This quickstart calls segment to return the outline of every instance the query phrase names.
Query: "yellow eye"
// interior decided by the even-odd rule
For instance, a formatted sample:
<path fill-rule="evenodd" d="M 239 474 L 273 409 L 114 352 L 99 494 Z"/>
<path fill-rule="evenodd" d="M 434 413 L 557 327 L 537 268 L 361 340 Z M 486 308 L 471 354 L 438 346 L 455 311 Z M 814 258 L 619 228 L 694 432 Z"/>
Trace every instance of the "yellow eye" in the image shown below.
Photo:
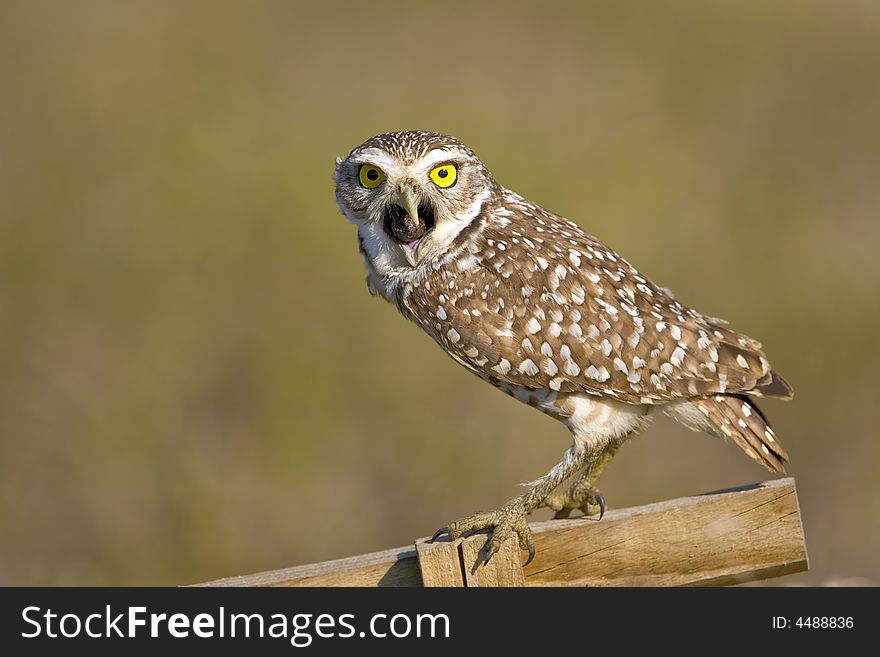
<path fill-rule="evenodd" d="M 377 167 L 369 164 L 364 164 L 359 169 L 359 180 L 362 186 L 369 189 L 375 188 L 383 182 L 386 177 L 383 171 Z"/>
<path fill-rule="evenodd" d="M 436 167 L 429 172 L 430 179 L 439 187 L 444 188 L 448 188 L 455 184 L 457 177 L 457 171 L 456 166 L 450 163 L 446 163 Z"/>

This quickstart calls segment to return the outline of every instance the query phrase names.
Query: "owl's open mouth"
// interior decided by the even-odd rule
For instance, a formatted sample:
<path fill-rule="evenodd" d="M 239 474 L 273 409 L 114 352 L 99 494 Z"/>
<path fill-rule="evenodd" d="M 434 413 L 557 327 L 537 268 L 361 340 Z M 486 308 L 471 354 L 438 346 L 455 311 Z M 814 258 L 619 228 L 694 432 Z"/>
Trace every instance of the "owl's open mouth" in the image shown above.
<path fill-rule="evenodd" d="M 392 239 L 401 244 L 411 244 L 416 242 L 433 229 L 435 223 L 434 210 L 430 203 L 423 201 L 418 204 L 418 218 L 412 218 L 404 207 L 396 204 L 389 205 L 385 211 L 383 221 L 385 231 Z"/>

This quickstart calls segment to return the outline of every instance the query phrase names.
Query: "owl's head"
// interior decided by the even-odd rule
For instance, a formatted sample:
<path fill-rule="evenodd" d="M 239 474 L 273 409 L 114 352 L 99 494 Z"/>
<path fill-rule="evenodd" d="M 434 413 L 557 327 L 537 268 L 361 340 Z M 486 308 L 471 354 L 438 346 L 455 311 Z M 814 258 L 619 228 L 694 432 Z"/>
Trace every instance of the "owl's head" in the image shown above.
<path fill-rule="evenodd" d="M 374 137 L 354 149 L 346 158 L 337 159 L 335 179 L 337 202 L 343 214 L 357 226 L 366 257 L 379 273 L 404 268 L 415 268 L 443 253 L 458 233 L 474 219 L 497 186 L 491 175 L 472 151 L 454 137 L 423 131 L 388 132 Z"/>

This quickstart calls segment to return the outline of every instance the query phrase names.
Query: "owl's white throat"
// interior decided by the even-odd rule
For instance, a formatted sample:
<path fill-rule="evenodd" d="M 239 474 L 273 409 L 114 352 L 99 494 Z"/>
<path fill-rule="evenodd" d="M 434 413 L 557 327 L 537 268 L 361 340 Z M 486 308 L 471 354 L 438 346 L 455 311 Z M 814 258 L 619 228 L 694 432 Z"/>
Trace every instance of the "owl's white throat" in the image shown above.
<path fill-rule="evenodd" d="M 490 188 L 483 189 L 468 207 L 453 219 L 438 220 L 435 226 L 419 239 L 409 242 L 401 242 L 388 234 L 383 221 L 358 223 L 358 230 L 371 287 L 387 299 L 392 300 L 398 286 L 417 280 L 431 269 L 442 267 L 450 257 L 451 247 L 456 238 L 480 213 L 490 194 Z"/>

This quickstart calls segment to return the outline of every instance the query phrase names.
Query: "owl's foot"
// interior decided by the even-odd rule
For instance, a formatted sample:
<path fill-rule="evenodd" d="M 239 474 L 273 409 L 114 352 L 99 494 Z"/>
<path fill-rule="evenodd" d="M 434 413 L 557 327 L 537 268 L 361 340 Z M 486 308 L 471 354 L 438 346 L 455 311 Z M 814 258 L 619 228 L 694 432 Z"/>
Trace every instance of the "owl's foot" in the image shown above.
<path fill-rule="evenodd" d="M 473 573 L 481 565 L 486 564 L 498 552 L 505 540 L 516 534 L 520 548 L 529 552 L 529 557 L 524 565 L 528 565 L 535 557 L 535 548 L 526 518 L 529 512 L 521 498 L 516 498 L 497 511 L 478 513 L 437 530 L 431 540 L 435 540 L 445 534 L 452 540 L 484 530 L 490 530 L 489 538 L 481 549 L 476 562 L 473 567 Z"/>
<path fill-rule="evenodd" d="M 601 521 L 606 509 L 605 498 L 598 489 L 590 485 L 588 486 L 581 485 L 575 489 L 567 491 L 564 495 L 553 495 L 545 501 L 545 506 L 555 511 L 554 519 L 563 519 L 568 518 L 573 510 L 579 510 L 586 516 L 598 514 Z"/>

